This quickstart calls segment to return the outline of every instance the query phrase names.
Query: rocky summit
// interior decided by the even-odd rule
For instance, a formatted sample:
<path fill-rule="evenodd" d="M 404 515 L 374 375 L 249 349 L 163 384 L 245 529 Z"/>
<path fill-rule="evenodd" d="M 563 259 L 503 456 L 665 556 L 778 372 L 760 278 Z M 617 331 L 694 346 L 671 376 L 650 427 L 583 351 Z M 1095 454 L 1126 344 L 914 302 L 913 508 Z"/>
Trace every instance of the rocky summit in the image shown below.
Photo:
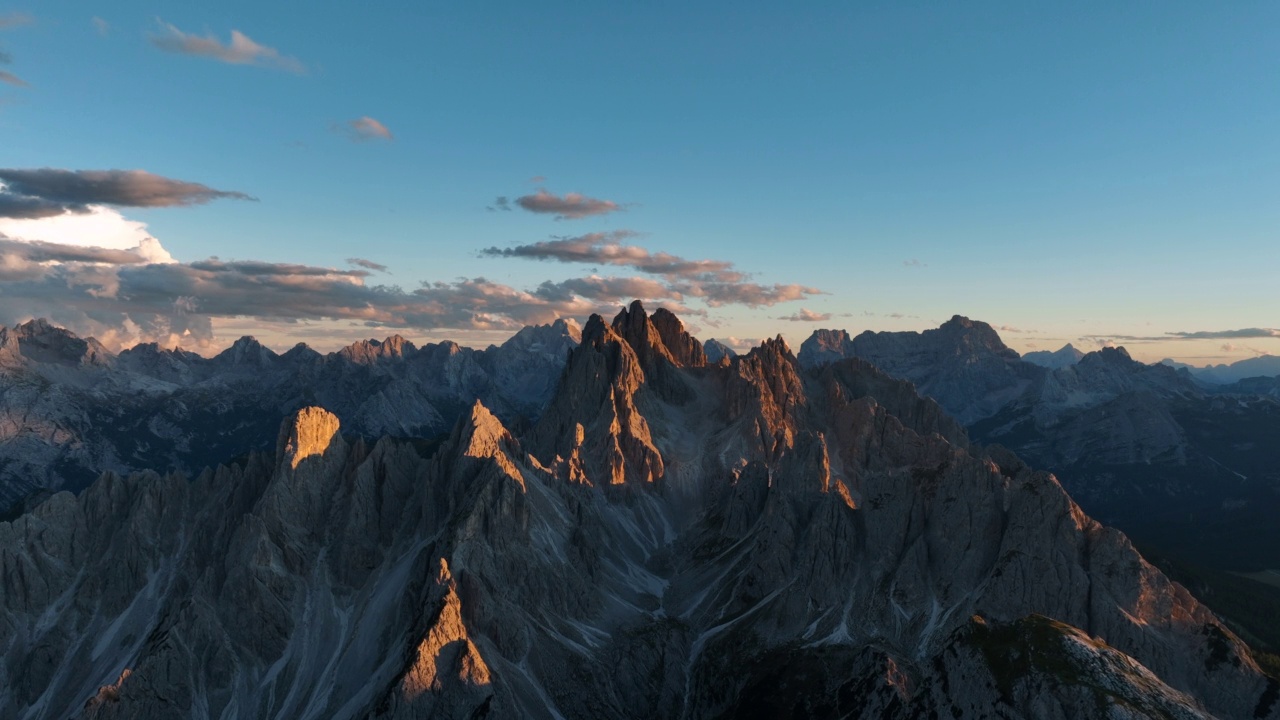
<path fill-rule="evenodd" d="M 1182 588 L 1144 561 L 1125 536 L 1088 518 L 1049 473 L 1033 470 L 1007 450 L 981 450 L 938 404 L 856 356 L 805 371 L 781 337 L 715 362 L 674 316 L 633 305 L 610 322 L 593 315 L 566 360 L 549 402 L 533 424 L 511 428 L 480 399 L 469 404 L 438 448 L 407 440 L 346 435 L 338 415 L 314 407 L 290 412 L 266 448 L 196 476 L 107 473 L 78 495 L 60 491 L 0 530 L 0 716 L 19 718 L 709 718 L 743 717 L 1038 718 L 1280 718 L 1280 683 L 1262 674 L 1248 646 Z"/>

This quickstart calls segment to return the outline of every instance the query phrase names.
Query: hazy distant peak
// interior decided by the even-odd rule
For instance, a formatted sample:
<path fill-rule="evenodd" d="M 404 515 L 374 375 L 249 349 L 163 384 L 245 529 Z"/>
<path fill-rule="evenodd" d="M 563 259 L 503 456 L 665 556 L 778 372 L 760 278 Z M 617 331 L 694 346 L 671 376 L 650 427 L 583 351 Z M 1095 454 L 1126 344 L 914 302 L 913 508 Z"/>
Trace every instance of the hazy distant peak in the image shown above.
<path fill-rule="evenodd" d="M 1075 348 L 1071 343 L 1067 343 L 1061 348 L 1055 351 L 1035 351 L 1026 353 L 1021 356 L 1023 360 L 1034 364 L 1053 369 L 1075 365 L 1086 354 Z"/>

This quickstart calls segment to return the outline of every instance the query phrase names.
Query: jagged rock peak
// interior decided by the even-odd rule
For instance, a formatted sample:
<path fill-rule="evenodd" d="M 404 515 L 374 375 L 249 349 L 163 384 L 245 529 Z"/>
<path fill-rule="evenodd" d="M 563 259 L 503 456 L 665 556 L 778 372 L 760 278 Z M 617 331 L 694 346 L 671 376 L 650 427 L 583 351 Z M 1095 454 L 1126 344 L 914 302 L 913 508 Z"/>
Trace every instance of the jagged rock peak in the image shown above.
<path fill-rule="evenodd" d="M 1082 359 L 1082 362 L 1105 362 L 1109 364 L 1126 365 L 1133 363 L 1132 357 L 1124 347 L 1104 347 L 1088 354 Z"/>
<path fill-rule="evenodd" d="M 937 330 L 946 335 L 955 335 L 965 337 L 969 344 L 982 345 L 1003 354 L 1012 354 L 1016 357 L 1016 353 L 1007 347 L 995 329 L 986 322 L 975 320 L 959 315 L 954 315 L 951 319 L 941 325 Z"/>
<path fill-rule="evenodd" d="M 15 329 L 21 337 L 28 338 L 32 338 L 52 333 L 57 333 L 62 335 L 71 336 L 70 332 L 50 324 L 46 318 L 35 318 L 24 323 L 17 325 Z"/>
<path fill-rule="evenodd" d="M 359 341 L 345 347 L 338 351 L 338 355 L 356 364 L 367 364 L 387 359 L 401 359 L 417 350 L 415 345 L 396 333 L 382 341 L 371 339 Z"/>
<path fill-rule="evenodd" d="M 600 314 L 592 314 L 583 328 L 581 334 L 581 345 L 598 345 L 605 337 L 609 328 Z"/>
<path fill-rule="evenodd" d="M 683 324 L 676 315 L 664 308 L 658 308 L 650 318 L 650 322 L 657 331 L 664 345 L 677 364 L 686 367 L 701 367 L 707 365 L 707 358 L 703 345 L 686 331 Z"/>
<path fill-rule="evenodd" d="M 324 454 L 328 449 L 339 432 L 339 419 L 334 415 L 321 407 L 306 407 L 299 410 L 285 420 L 282 424 L 277 447 L 277 459 L 282 465 L 286 464 L 294 470 L 306 458 Z"/>
<path fill-rule="evenodd" d="M 322 357 L 320 353 L 313 349 L 304 342 L 300 342 L 280 356 L 287 361 L 316 360 Z"/>
<path fill-rule="evenodd" d="M 806 367 L 812 367 L 838 361 L 852 355 L 852 341 L 847 331 L 842 329 L 817 329 L 802 343 L 798 358 L 801 364 Z"/>
<path fill-rule="evenodd" d="M 512 436 L 500 420 L 477 399 L 473 404 L 470 414 L 462 421 L 458 447 L 463 456 L 481 458 L 494 457 L 502 453 L 502 444 L 512 440 Z"/>
<path fill-rule="evenodd" d="M 446 561 L 441 557 L 436 579 L 439 609 L 432 624 L 418 645 L 412 661 L 399 682 L 392 717 L 454 717 L 459 707 L 472 708 L 491 694 L 491 673 L 471 637 L 463 617 L 462 606 Z"/>
<path fill-rule="evenodd" d="M 668 349 L 658 330 L 650 320 L 640 300 L 634 300 L 629 307 L 622 309 L 612 322 L 612 327 L 632 348 L 640 358 L 642 365 L 648 369 L 651 365 L 650 361 L 654 356 L 664 358 L 673 364 L 678 364 Z"/>
<path fill-rule="evenodd" d="M 278 356 L 275 352 L 264 346 L 254 337 L 246 335 L 241 337 L 225 350 L 216 356 L 215 360 L 229 362 L 234 365 L 267 365 Z"/>
<path fill-rule="evenodd" d="M 43 318 L 36 318 L 15 327 L 12 332 L 22 355 L 40 362 L 53 362 L 63 364 L 74 364 L 108 366 L 113 356 L 102 344 L 93 337 L 81 338 L 68 330 L 53 325 Z"/>
<path fill-rule="evenodd" d="M 706 341 L 703 345 L 704 351 L 706 358 L 708 364 L 715 364 L 726 358 L 730 359 L 737 356 L 737 352 L 733 348 L 713 338 Z"/>

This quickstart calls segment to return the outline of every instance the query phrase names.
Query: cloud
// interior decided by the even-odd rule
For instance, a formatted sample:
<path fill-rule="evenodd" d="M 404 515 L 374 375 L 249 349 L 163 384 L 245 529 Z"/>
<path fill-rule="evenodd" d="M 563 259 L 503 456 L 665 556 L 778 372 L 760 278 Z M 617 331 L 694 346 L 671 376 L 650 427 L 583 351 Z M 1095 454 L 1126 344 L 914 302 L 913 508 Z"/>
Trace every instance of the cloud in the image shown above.
<path fill-rule="evenodd" d="M 0 82 L 19 87 L 28 87 L 29 84 L 16 75 L 6 71 L 0 70 Z"/>
<path fill-rule="evenodd" d="M 386 265 L 380 264 L 366 259 L 353 257 L 346 260 L 348 264 L 383 273 L 389 273 L 389 269 Z"/>
<path fill-rule="evenodd" d="M 499 211 L 510 212 L 512 208 L 508 197 L 504 196 L 498 196 L 492 205 L 486 207 L 487 210 L 491 212 Z"/>
<path fill-rule="evenodd" d="M 528 292 L 479 277 L 428 283 L 412 289 L 368 284 L 371 269 L 337 269 L 310 265 L 213 258 L 187 263 L 159 263 L 146 260 L 155 248 L 115 250 L 45 242 L 21 242 L 6 237 L 0 244 L 0 323 L 10 325 L 32 317 L 46 317 L 83 335 L 92 335 L 113 348 L 144 340 L 198 347 L 212 343 L 214 322 L 239 322 L 246 319 L 267 323 L 335 321 L 418 330 L 514 330 L 527 324 L 551 322 L 560 317 L 582 317 L 592 312 L 610 312 L 633 296 L 683 310 L 669 285 L 647 278 L 580 278 L 544 283 Z"/>
<path fill-rule="evenodd" d="M 1175 331 L 1156 336 L 1117 335 L 1106 336 L 1114 340 L 1145 343 L 1184 340 L 1218 340 L 1276 338 L 1280 338 L 1280 329 L 1272 328 L 1245 328 L 1241 329 L 1212 331 Z"/>
<path fill-rule="evenodd" d="M 304 73 L 307 69 L 299 60 L 282 54 L 274 48 L 259 44 L 238 30 L 231 30 L 230 43 L 224 44 L 211 34 L 203 36 L 185 33 L 172 25 L 159 20 L 160 33 L 149 37 L 155 47 L 167 52 L 208 58 L 233 65 L 250 65 L 280 69 L 296 73 Z"/>
<path fill-rule="evenodd" d="M 616 304 L 636 298 L 652 301 L 669 300 L 677 302 L 682 301 L 682 296 L 663 283 L 647 278 L 625 277 L 599 277 L 595 275 L 581 278 L 573 278 L 559 282 L 545 281 L 534 291 L 536 295 L 549 301 L 563 302 L 575 296 L 601 303 Z"/>
<path fill-rule="evenodd" d="M 904 260 L 902 264 L 906 267 L 911 267 L 915 268 L 928 267 L 928 265 L 918 260 L 919 259 L 911 258 L 913 259 Z"/>
<path fill-rule="evenodd" d="M 767 306 L 824 293 L 816 288 L 795 284 L 765 285 L 747 282 L 747 275 L 735 269 L 731 262 L 716 260 L 691 260 L 664 252 L 653 252 L 641 246 L 624 245 L 621 241 L 638 235 L 633 230 L 620 230 L 604 233 L 599 232 L 506 248 L 491 247 L 480 251 L 482 256 L 505 258 L 521 258 L 566 263 L 619 266 L 663 278 L 666 282 L 668 296 L 678 298 L 698 298 L 711 307 L 735 304 L 751 307 Z"/>
<path fill-rule="evenodd" d="M 798 312 L 791 315 L 777 317 L 781 320 L 799 322 L 822 322 L 829 321 L 832 317 L 830 313 L 819 313 L 807 309 L 801 308 Z"/>
<path fill-rule="evenodd" d="M 21 219 L 7 218 L 0 214 L 0 233 L 14 239 L 126 250 L 141 248 L 149 262 L 174 262 L 172 258 L 149 233 L 145 223 L 124 218 L 118 211 L 101 206 L 92 206 L 89 212 L 80 214 L 66 214 L 40 219 Z"/>
<path fill-rule="evenodd" d="M 756 338 L 741 338 L 730 336 L 716 339 L 720 342 L 736 351 L 743 352 L 748 351 L 760 345 L 763 340 Z"/>
<path fill-rule="evenodd" d="M 506 248 L 492 247 L 482 250 L 480 254 L 492 257 L 519 258 L 599 265 L 611 265 L 628 267 L 642 272 L 670 277 L 712 279 L 725 282 L 735 282 L 744 279 L 744 274 L 732 270 L 732 264 L 724 261 L 706 260 L 689 260 L 663 252 L 653 253 L 643 247 L 621 244 L 622 240 L 635 237 L 639 234 L 628 229 L 608 232 L 598 232 Z"/>
<path fill-rule="evenodd" d="M 796 284 L 782 284 L 764 285 L 749 283 L 704 283 L 678 284 L 672 286 L 685 295 L 699 298 L 710 307 L 720 307 L 726 305 L 743 305 L 753 308 L 764 306 L 771 306 L 779 303 L 806 299 L 811 296 L 826 293 L 818 288 Z"/>
<path fill-rule="evenodd" d="M 996 329 L 1002 332 L 1017 333 L 1023 333 L 1028 332 L 1013 326 L 1007 325 L 999 325 Z"/>
<path fill-rule="evenodd" d="M 1280 338 L 1280 329 L 1270 328 L 1245 328 L 1243 329 L 1215 331 L 1171 332 L 1166 334 L 1170 337 L 1176 339 L 1245 339 L 1268 338 Z"/>
<path fill-rule="evenodd" d="M 146 255 L 140 248 L 122 249 L 71 245 L 51 242 L 18 240 L 0 234 L 0 253 L 5 259 L 31 263 L 58 262 L 62 263 L 75 262 L 112 264 L 118 265 L 139 264 L 148 262 Z"/>
<path fill-rule="evenodd" d="M 592 198 L 576 193 L 569 193 L 561 197 L 540 188 L 535 194 L 517 197 L 515 203 L 528 211 L 541 214 L 555 214 L 555 220 L 576 219 L 598 215 L 603 215 L 622 210 L 622 206 L 612 201 Z"/>
<path fill-rule="evenodd" d="M 35 20 L 34 16 L 27 13 L 17 12 L 13 12 L 4 15 L 0 15 L 0 29 L 7 29 L 32 24 Z"/>
<path fill-rule="evenodd" d="M 104 37 L 108 35 L 110 31 L 110 23 L 103 18 L 94 16 L 91 21 L 96 31 L 99 35 Z"/>
<path fill-rule="evenodd" d="M 393 140 L 394 136 L 384 124 L 370 116 L 364 116 L 347 122 L 342 127 L 350 138 L 354 141 L 359 142 L 374 140 Z"/>
<path fill-rule="evenodd" d="M 216 190 L 201 184 L 171 179 L 140 170 L 75 171 L 49 168 L 33 169 L 10 169 L 0 169 L 0 183 L 5 184 L 0 194 L 0 217 L 17 218 L 44 218 L 63 214 L 90 212 L 90 205 L 109 205 L 123 207 L 162 207 L 201 204 L 222 198 L 256 200 L 241 192 Z"/>

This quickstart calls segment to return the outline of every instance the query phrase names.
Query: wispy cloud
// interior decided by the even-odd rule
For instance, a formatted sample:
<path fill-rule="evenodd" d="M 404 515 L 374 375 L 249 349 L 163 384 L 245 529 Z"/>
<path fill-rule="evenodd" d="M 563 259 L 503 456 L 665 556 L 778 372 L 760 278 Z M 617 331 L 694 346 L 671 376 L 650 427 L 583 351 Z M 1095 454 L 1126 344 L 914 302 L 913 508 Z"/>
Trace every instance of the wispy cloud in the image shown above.
<path fill-rule="evenodd" d="M 31 14 L 22 12 L 11 12 L 6 14 L 0 15 L 0 30 L 32 24 L 35 22 L 35 18 Z"/>
<path fill-rule="evenodd" d="M 1213 331 L 1175 332 L 1167 333 L 1171 337 L 1179 339 L 1240 339 L 1263 338 L 1280 338 L 1280 329 L 1270 328 L 1245 328 L 1244 329 Z"/>
<path fill-rule="evenodd" d="M 14 239 L 0 234 L 0 256 L 3 260 L 3 265 L 0 269 L 0 278 L 7 272 L 13 272 L 20 263 L 44 263 L 48 262 L 71 263 L 102 263 L 116 265 L 142 264 L 148 262 L 146 254 L 139 249 L 118 249 L 87 246 L 81 246 L 41 241 L 27 241 Z"/>
<path fill-rule="evenodd" d="M 120 207 L 163 207 L 202 204 L 220 198 L 255 200 L 242 192 L 217 190 L 202 184 L 172 179 L 139 170 L 77 171 L 51 168 L 17 169 L 0 169 L 0 182 L 5 186 L 0 192 L 0 218 L 39 218 L 57 216 L 68 212 L 77 213 L 88 212 L 91 205 L 108 205 Z"/>
<path fill-rule="evenodd" d="M 110 23 L 103 18 L 95 16 L 91 19 L 92 24 L 99 35 L 105 37 L 110 33 Z"/>
<path fill-rule="evenodd" d="M 1144 343 L 1186 340 L 1218 340 L 1251 339 L 1280 338 L 1280 329 L 1272 328 L 1245 328 L 1241 329 L 1208 331 L 1175 331 L 1153 336 L 1119 335 L 1088 336 L 1082 339 L 1093 341 L 1100 339 L 1111 341 L 1134 342 Z"/>
<path fill-rule="evenodd" d="M 355 266 L 382 273 L 389 273 L 390 271 L 386 265 L 374 262 L 363 258 L 353 257 L 346 260 L 347 263 Z"/>
<path fill-rule="evenodd" d="M 796 284 L 780 284 L 766 285 L 748 282 L 746 274 L 736 269 L 731 262 L 716 260 L 692 260 L 663 252 L 654 252 L 640 246 L 626 245 L 621 241 L 637 236 L 634 231 L 621 230 L 605 233 L 594 233 L 505 248 L 491 247 L 480 251 L 484 257 L 519 258 L 568 263 L 625 267 L 643 273 L 662 277 L 666 282 L 667 293 L 674 299 L 698 298 L 712 308 L 726 305 L 767 306 L 824 293 L 817 288 Z"/>
<path fill-rule="evenodd" d="M 819 313 L 802 307 L 798 312 L 791 315 L 781 316 L 776 319 L 781 320 L 799 322 L 822 322 L 829 321 L 832 317 L 831 313 Z"/>
<path fill-rule="evenodd" d="M 343 131 L 354 141 L 361 142 L 373 140 L 391 140 L 395 138 L 390 130 L 381 122 L 369 116 L 362 117 L 348 121 L 342 125 Z"/>
<path fill-rule="evenodd" d="M 505 248 L 491 247 L 481 251 L 482 256 L 518 258 L 598 265 L 610 265 L 628 267 L 642 272 L 670 277 L 688 278 L 699 277 L 734 283 L 743 279 L 745 275 L 732 269 L 732 263 L 713 260 L 690 260 L 663 252 L 652 252 L 640 246 L 621 244 L 623 240 L 638 237 L 638 233 L 629 229 L 607 232 L 597 232 Z"/>
<path fill-rule="evenodd" d="M 171 24 L 158 20 L 160 31 L 149 39 L 155 47 L 167 52 L 208 58 L 229 64 L 258 66 L 280 69 L 296 73 L 304 73 L 307 69 L 298 59 L 281 54 L 277 49 L 259 43 L 237 30 L 232 29 L 229 42 L 224 44 L 211 33 L 204 36 L 186 33 Z"/>
<path fill-rule="evenodd" d="M 0 82 L 17 87 L 27 87 L 30 85 L 26 81 L 13 73 L 0 70 Z M 30 16 L 22 15 L 10 15 L 8 16 L 0 16 L 0 29 L 7 27 L 11 27 L 17 24 L 25 24 L 25 22 L 17 22 L 12 18 L 28 18 L 28 23 Z M 0 49 L 0 65 L 6 65 L 12 63 L 12 55 L 6 51 Z M 7 18 L 10 23 L 9 26 L 5 24 Z"/>
<path fill-rule="evenodd" d="M 542 214 L 554 214 L 556 220 L 578 219 L 590 216 L 603 215 L 619 211 L 625 208 L 616 202 L 593 198 L 577 193 L 568 193 L 563 196 L 558 196 L 539 187 L 536 193 L 516 198 L 515 203 L 527 211 Z"/>
<path fill-rule="evenodd" d="M 915 268 L 929 267 L 928 265 L 915 258 L 910 259 L 906 260 L 903 260 L 902 264 L 906 267 Z"/>

